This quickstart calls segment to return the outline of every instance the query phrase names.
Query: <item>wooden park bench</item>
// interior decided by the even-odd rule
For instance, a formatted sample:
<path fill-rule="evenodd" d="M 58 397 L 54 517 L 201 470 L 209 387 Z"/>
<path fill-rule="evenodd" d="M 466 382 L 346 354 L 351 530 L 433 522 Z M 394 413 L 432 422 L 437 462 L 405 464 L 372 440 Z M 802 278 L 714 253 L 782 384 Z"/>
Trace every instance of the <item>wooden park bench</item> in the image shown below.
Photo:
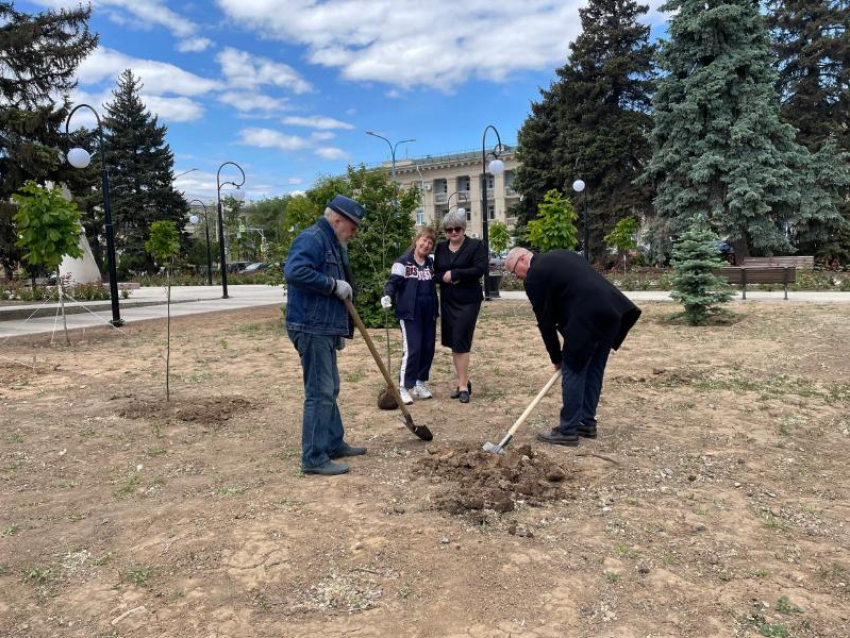
<path fill-rule="evenodd" d="M 792 266 L 768 267 L 755 267 L 746 266 L 742 267 L 727 267 L 714 270 L 715 275 L 726 280 L 729 284 L 742 286 L 742 299 L 746 299 L 747 284 L 782 284 L 784 291 L 784 299 L 788 300 L 788 284 L 796 282 L 796 268 Z"/>
<path fill-rule="evenodd" d="M 814 268 L 814 256 L 793 255 L 795 256 L 748 257 L 744 259 L 743 267 L 750 268 L 770 268 L 793 267 L 799 269 L 808 269 L 810 270 Z"/>

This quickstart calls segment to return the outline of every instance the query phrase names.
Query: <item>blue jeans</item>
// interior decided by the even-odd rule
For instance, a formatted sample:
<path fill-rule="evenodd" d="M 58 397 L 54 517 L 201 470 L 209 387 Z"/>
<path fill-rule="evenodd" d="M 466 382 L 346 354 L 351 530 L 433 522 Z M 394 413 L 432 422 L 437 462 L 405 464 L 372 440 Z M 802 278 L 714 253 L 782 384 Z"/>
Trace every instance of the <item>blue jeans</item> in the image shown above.
<path fill-rule="evenodd" d="M 340 337 L 328 335 L 317 335 L 289 329 L 288 335 L 298 352 L 302 365 L 305 397 L 302 424 L 302 469 L 314 468 L 322 465 L 330 459 L 330 453 L 340 449 L 343 445 L 344 430 L 337 402 L 340 386 L 340 381 L 338 372 L 336 343 Z"/>
<path fill-rule="evenodd" d="M 596 411 L 601 393 L 604 373 L 612 344 L 611 339 L 606 339 L 597 343 L 589 360 L 579 370 L 566 363 L 566 352 L 561 366 L 562 374 L 562 386 L 563 406 L 560 413 L 560 433 L 569 435 L 576 434 L 579 423 L 588 426 L 597 426 Z"/>

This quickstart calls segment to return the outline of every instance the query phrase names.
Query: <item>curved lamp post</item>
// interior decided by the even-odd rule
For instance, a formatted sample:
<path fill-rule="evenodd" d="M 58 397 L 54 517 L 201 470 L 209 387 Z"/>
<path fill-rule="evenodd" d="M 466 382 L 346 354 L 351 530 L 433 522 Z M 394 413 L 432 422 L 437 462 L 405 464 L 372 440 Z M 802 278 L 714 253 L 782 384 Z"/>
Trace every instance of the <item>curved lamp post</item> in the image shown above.
<path fill-rule="evenodd" d="M 493 125 L 489 125 L 485 128 L 482 140 L 482 196 L 483 240 L 487 256 L 488 266 L 484 278 L 484 294 L 485 300 L 490 300 L 489 264 L 490 255 L 489 246 L 489 228 L 488 221 L 489 214 L 487 200 L 487 171 L 495 177 L 504 172 L 504 162 L 498 158 L 502 151 L 502 145 L 499 133 Z M 492 129 L 496 135 L 498 142 L 496 146 L 488 153 L 486 149 L 486 142 L 487 132 Z M 488 155 L 493 157 L 488 166 L 487 161 Z"/>
<path fill-rule="evenodd" d="M 415 139 L 410 139 L 402 140 L 394 144 L 387 138 L 371 131 L 367 131 L 366 134 L 383 140 L 388 144 L 391 154 L 391 179 L 395 182 L 395 177 L 396 151 L 398 146 L 405 143 L 415 142 Z"/>
<path fill-rule="evenodd" d="M 458 214 L 462 215 L 466 215 L 466 209 L 460 204 L 467 204 L 468 206 L 469 201 L 468 196 L 463 192 L 459 191 L 455 191 L 449 195 L 446 202 L 448 207 L 447 212 L 451 212 L 453 206 L 451 202 L 452 197 L 457 196 L 457 201 L 454 207 L 456 207 Z"/>
<path fill-rule="evenodd" d="M 244 197 L 244 193 L 240 188 L 245 184 L 246 178 L 243 169 L 237 163 L 228 161 L 223 163 L 218 169 L 216 178 L 217 180 L 217 217 L 219 238 L 220 265 L 222 281 L 222 299 L 228 299 L 227 280 L 227 268 L 225 242 L 223 223 L 221 197 L 221 187 L 229 184 L 235 186 L 236 188 L 232 195 L 237 201 L 241 201 Z M 238 183 L 232 181 L 220 182 L 220 171 L 227 165 L 235 166 L 241 174 L 242 180 Z"/>
<path fill-rule="evenodd" d="M 96 110 L 90 105 L 84 103 L 76 106 L 69 114 L 66 120 L 65 131 L 66 138 L 70 139 L 69 124 L 75 112 L 81 108 L 87 108 L 94 114 L 97 124 L 102 184 L 102 193 L 104 204 L 104 223 L 107 242 L 107 252 L 112 316 L 111 325 L 120 326 L 124 323 L 120 316 L 115 246 L 108 173 L 105 162 L 103 131 L 100 118 Z M 81 169 L 86 167 L 90 164 L 91 156 L 88 151 L 82 148 L 76 147 L 69 150 L 67 154 L 67 161 L 75 168 Z"/>
<path fill-rule="evenodd" d="M 203 208 L 204 214 L 206 237 L 206 247 L 208 271 L 208 285 L 213 286 L 212 271 L 212 262 L 209 230 L 208 213 L 206 205 L 199 199 L 193 199 L 187 203 L 189 204 L 198 203 Z M 199 219 L 195 214 L 190 217 L 190 222 L 194 224 L 198 223 Z"/>
<path fill-rule="evenodd" d="M 586 185 L 583 179 L 579 177 L 573 182 L 572 187 L 575 193 L 584 193 L 583 200 L 583 249 L 586 260 L 589 264 L 590 260 L 588 217 Z M 576 163 L 576 170 L 579 166 L 580 158 L 577 158 Z M 581 166 L 583 173 L 583 163 Z"/>

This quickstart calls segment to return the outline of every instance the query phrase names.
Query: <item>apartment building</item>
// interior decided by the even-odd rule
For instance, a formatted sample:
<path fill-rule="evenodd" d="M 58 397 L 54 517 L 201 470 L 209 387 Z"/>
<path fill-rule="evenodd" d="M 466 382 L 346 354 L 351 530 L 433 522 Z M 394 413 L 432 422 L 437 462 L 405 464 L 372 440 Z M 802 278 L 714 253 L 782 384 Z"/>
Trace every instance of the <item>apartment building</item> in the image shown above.
<path fill-rule="evenodd" d="M 429 225 L 437 226 L 448 211 L 462 208 L 466 210 L 468 236 L 482 238 L 483 213 L 482 208 L 482 155 L 480 150 L 434 156 L 396 160 L 396 181 L 404 188 L 419 186 L 423 195 L 419 209 L 415 211 L 416 226 Z M 520 196 L 512 187 L 515 171 L 518 165 L 513 147 L 507 147 L 500 156 L 505 166 L 504 173 L 494 176 L 486 173 L 487 185 L 487 213 L 489 222 L 498 221 L 505 223 L 512 229 L 517 219 L 508 216 L 511 207 L 520 201 Z M 390 162 L 385 162 L 383 166 L 390 168 Z"/>

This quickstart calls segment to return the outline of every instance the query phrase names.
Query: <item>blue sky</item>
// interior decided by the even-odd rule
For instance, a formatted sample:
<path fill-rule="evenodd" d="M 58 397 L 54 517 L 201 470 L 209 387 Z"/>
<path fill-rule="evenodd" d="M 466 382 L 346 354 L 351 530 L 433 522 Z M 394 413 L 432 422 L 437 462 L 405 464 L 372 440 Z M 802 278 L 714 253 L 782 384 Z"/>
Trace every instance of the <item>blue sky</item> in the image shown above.
<path fill-rule="evenodd" d="M 142 96 L 148 106 L 168 127 L 168 141 L 176 156 L 175 173 L 198 169 L 177 179 L 176 186 L 189 197 L 214 197 L 216 169 L 225 161 L 237 161 L 246 171 L 249 200 L 307 189 L 319 175 L 343 173 L 348 163 L 376 163 L 390 159 L 387 144 L 364 133 L 370 129 L 392 140 L 415 138 L 417 142 L 398 148 L 398 159 L 479 148 L 485 126 L 495 124 L 505 144 L 512 144 L 541 86 L 549 86 L 556 68 L 565 62 L 569 44 L 579 32 L 578 2 L 570 0 L 204 0 L 183 2 L 160 0 L 93 0 L 92 30 L 100 34 L 100 48 L 78 68 L 79 87 L 71 99 L 101 107 L 124 68 L 131 68 L 144 84 Z M 28 0 L 16 2 L 17 9 L 31 12 L 78 4 L 78 0 Z M 658 32 L 664 20 L 654 9 L 647 18 Z"/>

